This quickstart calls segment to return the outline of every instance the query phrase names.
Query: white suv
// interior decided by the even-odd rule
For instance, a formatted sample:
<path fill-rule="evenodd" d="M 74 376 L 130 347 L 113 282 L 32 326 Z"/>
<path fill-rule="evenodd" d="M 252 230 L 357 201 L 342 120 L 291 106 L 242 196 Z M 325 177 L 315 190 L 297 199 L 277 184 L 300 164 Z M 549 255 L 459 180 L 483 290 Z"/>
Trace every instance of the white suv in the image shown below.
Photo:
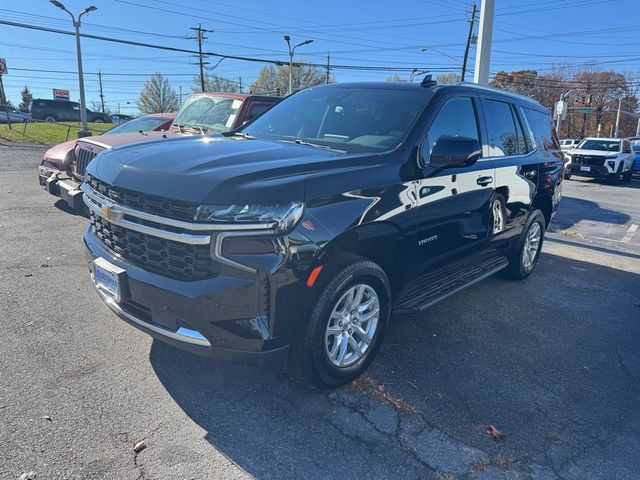
<path fill-rule="evenodd" d="M 573 175 L 601 178 L 606 178 L 618 182 L 621 177 L 625 180 L 631 180 L 634 156 L 630 143 L 627 139 L 611 138 L 584 138 L 577 147 L 566 152 L 565 155 L 569 163 L 566 168 L 568 173 L 567 178 Z"/>

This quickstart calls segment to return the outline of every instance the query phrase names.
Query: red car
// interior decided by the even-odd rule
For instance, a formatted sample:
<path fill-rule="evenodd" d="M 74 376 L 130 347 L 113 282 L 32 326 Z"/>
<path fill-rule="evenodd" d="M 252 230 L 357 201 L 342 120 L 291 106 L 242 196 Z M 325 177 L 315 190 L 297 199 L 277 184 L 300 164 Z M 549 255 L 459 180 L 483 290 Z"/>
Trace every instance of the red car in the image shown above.
<path fill-rule="evenodd" d="M 80 187 L 87 165 L 101 151 L 127 144 L 137 143 L 184 135 L 197 135 L 222 132 L 235 129 L 259 115 L 282 99 L 275 97 L 230 93 L 205 93 L 193 93 L 187 97 L 168 130 L 131 133 L 107 134 L 125 126 L 128 122 L 109 131 L 101 136 L 87 137 L 58 145 L 46 152 L 39 170 L 40 183 L 53 195 L 62 198 L 71 208 L 84 209 Z"/>
<path fill-rule="evenodd" d="M 175 113 L 157 113 L 142 116 L 123 123 L 111 129 L 100 136 L 90 137 L 91 140 L 98 139 L 102 139 L 107 136 L 115 135 L 125 133 L 140 133 L 152 131 L 163 131 L 168 130 L 177 114 Z M 39 181 L 42 186 L 46 186 L 46 181 L 52 174 L 62 172 L 71 172 L 70 164 L 63 168 L 64 159 L 75 149 L 78 140 L 75 139 L 64 142 L 53 147 L 46 151 L 44 155 L 38 170 Z M 110 143 L 108 139 L 104 143 Z M 88 137 L 85 140 L 89 141 Z"/>

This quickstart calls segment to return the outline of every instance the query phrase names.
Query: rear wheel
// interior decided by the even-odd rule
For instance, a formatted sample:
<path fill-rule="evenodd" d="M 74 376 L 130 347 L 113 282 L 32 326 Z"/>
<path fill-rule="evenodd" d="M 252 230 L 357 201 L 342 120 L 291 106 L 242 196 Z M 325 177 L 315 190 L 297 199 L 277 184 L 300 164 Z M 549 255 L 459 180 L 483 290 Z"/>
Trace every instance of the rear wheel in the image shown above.
<path fill-rule="evenodd" d="M 99 123 L 100 124 L 104 123 L 104 120 L 100 118 L 99 118 L 95 120 L 95 123 Z"/>
<path fill-rule="evenodd" d="M 53 123 L 58 121 L 56 116 L 55 115 L 51 115 L 47 114 L 49 115 L 45 115 L 45 122 Z"/>
<path fill-rule="evenodd" d="M 321 387 L 330 388 L 349 382 L 363 373 L 371 362 L 381 344 L 390 316 L 391 299 L 389 282 L 383 270 L 375 263 L 360 257 L 350 257 L 346 258 L 334 267 L 327 269 L 321 277 L 324 281 L 316 285 L 317 292 L 303 321 L 291 364 L 294 369 L 300 367 L 304 375 L 312 382 Z"/>
<path fill-rule="evenodd" d="M 546 223 L 544 215 L 539 209 L 535 209 L 530 213 L 522 233 L 511 253 L 509 257 L 509 265 L 505 270 L 505 274 L 512 279 L 523 279 L 529 276 L 535 268 L 538 262 L 542 248 Z"/>

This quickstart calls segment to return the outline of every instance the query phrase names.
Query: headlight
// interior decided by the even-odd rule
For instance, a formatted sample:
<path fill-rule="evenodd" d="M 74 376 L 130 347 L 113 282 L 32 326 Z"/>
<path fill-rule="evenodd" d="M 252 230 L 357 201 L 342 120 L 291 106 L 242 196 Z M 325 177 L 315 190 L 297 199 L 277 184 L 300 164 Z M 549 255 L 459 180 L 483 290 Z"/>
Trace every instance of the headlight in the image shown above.
<path fill-rule="evenodd" d="M 194 220 L 198 222 L 226 224 L 255 224 L 266 225 L 280 232 L 287 231 L 301 218 L 304 208 L 304 204 L 297 202 L 287 204 L 265 205 L 236 204 L 232 205 L 200 205 L 195 213 Z"/>

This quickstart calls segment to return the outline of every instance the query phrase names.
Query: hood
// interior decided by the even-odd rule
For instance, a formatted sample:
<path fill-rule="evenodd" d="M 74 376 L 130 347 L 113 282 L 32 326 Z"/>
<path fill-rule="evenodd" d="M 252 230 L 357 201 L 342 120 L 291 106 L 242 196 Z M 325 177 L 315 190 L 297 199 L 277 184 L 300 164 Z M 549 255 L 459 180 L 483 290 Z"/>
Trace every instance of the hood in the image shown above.
<path fill-rule="evenodd" d="M 598 150 L 574 149 L 572 149 L 565 153 L 570 155 L 593 156 L 604 157 L 609 156 L 613 157 L 621 152 L 609 152 Z"/>
<path fill-rule="evenodd" d="M 83 142 L 93 143 L 104 148 L 114 148 L 122 145 L 145 142 L 160 139 L 177 137 L 176 133 L 169 131 L 151 131 L 143 133 L 137 132 L 95 136 L 81 138 Z"/>
<path fill-rule="evenodd" d="M 365 155 L 348 155 L 340 152 L 274 141 L 217 136 L 187 137 L 127 146 L 100 153 L 89 165 L 87 172 L 112 185 L 139 192 L 196 203 L 224 204 L 241 202 L 252 203 L 281 203 L 304 200 L 306 179 L 311 175 L 330 170 L 334 173 L 343 169 L 351 170 L 371 164 Z"/>

